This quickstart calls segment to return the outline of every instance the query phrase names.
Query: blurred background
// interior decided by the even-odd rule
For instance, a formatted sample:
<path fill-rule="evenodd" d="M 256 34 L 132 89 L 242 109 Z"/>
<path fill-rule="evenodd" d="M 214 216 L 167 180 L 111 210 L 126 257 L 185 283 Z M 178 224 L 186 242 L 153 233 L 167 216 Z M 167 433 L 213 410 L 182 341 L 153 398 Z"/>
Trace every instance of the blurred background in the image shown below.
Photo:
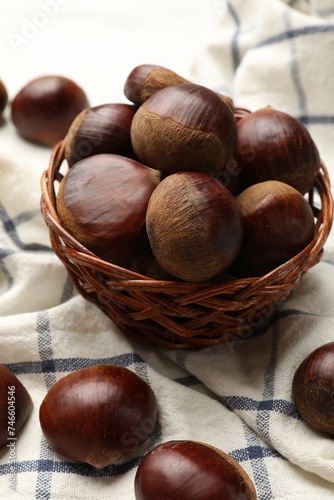
<path fill-rule="evenodd" d="M 214 0 L 170 0 L 166 1 L 142 0 L 125 0 L 121 2 L 102 0 L 14 0 L 9 3 L 2 3 L 0 9 L 0 31 L 1 35 L 0 54 L 0 77 L 6 86 L 11 99 L 31 79 L 44 74 L 60 74 L 76 81 L 86 92 L 92 106 L 107 102 L 126 101 L 123 92 L 124 81 L 132 69 L 138 64 L 149 63 L 167 66 L 188 79 L 192 63 L 214 29 L 219 17 L 219 11 L 225 2 Z M 32 162 L 41 169 L 49 157 L 49 151 L 19 139 L 9 119 L 7 119 L 1 129 L 1 139 L 10 147 L 19 148 L 28 162 Z M 9 118 L 9 106 L 4 117 Z"/>

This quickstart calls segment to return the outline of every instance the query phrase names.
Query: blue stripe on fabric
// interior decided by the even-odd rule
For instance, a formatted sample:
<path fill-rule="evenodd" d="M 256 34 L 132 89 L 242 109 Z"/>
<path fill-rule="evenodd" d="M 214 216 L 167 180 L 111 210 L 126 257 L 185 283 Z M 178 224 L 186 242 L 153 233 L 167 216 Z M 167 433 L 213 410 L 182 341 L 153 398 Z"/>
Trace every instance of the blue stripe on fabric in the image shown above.
<path fill-rule="evenodd" d="M 3 275 L 7 282 L 7 285 L 6 290 L 3 291 L 6 292 L 10 289 L 11 289 L 14 283 L 14 280 L 12 275 L 7 268 L 3 261 L 0 260 L 0 269 L 3 274 Z"/>
<path fill-rule="evenodd" d="M 297 28 L 289 30 L 274 36 L 270 37 L 259 42 L 255 44 L 250 48 L 255 49 L 260 48 L 274 44 L 286 41 L 292 38 L 295 38 L 303 36 L 307 36 L 311 35 L 318 34 L 334 33 L 334 25 L 332 24 L 308 26 L 301 28 Z"/>
<path fill-rule="evenodd" d="M 40 311 L 36 317 L 36 329 L 38 336 L 38 347 L 41 360 L 41 367 L 44 377 L 47 390 L 56 382 L 55 365 L 53 358 L 52 341 L 49 319 L 49 315 L 47 311 Z M 36 500 L 49 500 L 51 497 L 52 471 L 47 471 L 38 467 L 38 472 L 36 482 L 36 489 L 35 496 Z M 40 465 L 44 461 L 48 461 L 52 460 L 54 456 L 54 452 L 48 445 L 43 435 L 42 437 L 40 447 Z"/>
<path fill-rule="evenodd" d="M 51 251 L 51 247 L 42 244 L 34 243 L 24 244 L 19 237 L 17 232 L 15 223 L 9 216 L 3 205 L 0 202 L 0 219 L 2 220 L 4 228 L 7 233 L 18 248 L 31 251 Z M 16 222 L 25 221 L 31 218 L 31 211 L 26 215 L 22 214 L 16 218 Z M 34 216 L 36 215 L 34 212 Z"/>
<path fill-rule="evenodd" d="M 66 460 L 58 461 L 43 459 L 38 460 L 20 461 L 16 463 L 17 469 L 17 473 L 35 473 L 33 472 L 74 474 L 87 477 L 106 477 L 122 475 L 137 467 L 141 459 L 141 456 L 125 462 L 112 464 L 102 469 L 98 469 L 88 464 L 77 462 L 67 462 Z M 274 450 L 256 444 L 232 451 L 229 455 L 240 463 L 269 457 L 278 458 L 282 458 L 280 454 Z M 0 468 L 0 476 L 10 475 L 10 464 L 3 464 Z"/>
<path fill-rule="evenodd" d="M 269 458 L 267 457 L 278 458 L 284 458 L 275 450 L 258 445 L 249 446 L 241 449 L 235 450 L 228 454 L 233 458 L 239 463 L 240 463 L 256 459 Z"/>
<path fill-rule="evenodd" d="M 17 462 L 16 461 L 17 473 L 29 473 L 36 472 L 46 474 L 58 473 L 73 474 L 89 477 L 101 477 L 118 476 L 124 474 L 129 471 L 138 466 L 141 457 L 137 457 L 126 462 L 123 462 L 119 464 L 114 463 L 102 469 L 98 469 L 88 464 L 62 461 L 60 462 L 49 459 L 45 459 Z M 10 474 L 10 467 L 7 463 L 0 467 L 0 476 Z M 42 496 L 42 498 L 46 498 L 46 496 Z"/>
<path fill-rule="evenodd" d="M 190 376 L 179 377 L 174 380 L 176 382 L 186 387 L 189 387 L 197 385 L 202 385 L 202 382 L 194 376 L 192 375 L 188 375 Z"/>
<path fill-rule="evenodd" d="M 0 249 L 0 258 L 1 260 L 13 254 L 17 253 L 17 251 L 13 249 L 3 247 L 1 248 Z"/>
<path fill-rule="evenodd" d="M 262 403 L 266 403 L 269 401 L 273 401 L 274 395 L 275 374 L 277 365 L 277 356 L 279 337 L 279 321 L 272 327 L 272 346 L 270 360 L 269 364 L 264 374 L 264 387 L 262 399 Z M 259 432 L 264 439 L 271 445 L 271 441 L 269 431 L 271 409 L 269 406 L 265 406 L 257 411 L 256 424 Z"/>
<path fill-rule="evenodd" d="M 49 391 L 52 385 L 56 382 L 56 378 L 55 374 L 56 370 L 55 363 L 53 357 L 52 340 L 49 322 L 49 316 L 47 311 L 44 311 L 37 313 L 36 322 L 36 329 L 38 336 L 38 343 L 39 353 L 41 360 L 41 370 L 44 374 L 46 386 Z"/>
<path fill-rule="evenodd" d="M 186 361 L 189 354 L 190 356 L 191 352 L 191 351 L 178 350 L 175 354 L 175 360 L 178 365 L 183 368 L 186 369 Z"/>
<path fill-rule="evenodd" d="M 291 52 L 290 63 L 290 69 L 293 82 L 296 89 L 299 102 L 300 113 L 305 116 L 307 116 L 307 103 L 306 94 L 304 91 L 301 81 L 298 60 L 298 53 L 295 38 L 290 38 L 290 48 Z M 291 18 L 291 8 L 286 8 L 284 14 L 284 19 L 288 29 L 288 31 L 292 29 Z"/>
<path fill-rule="evenodd" d="M 237 12 L 235 8 L 231 3 L 232 2 L 227 2 L 227 6 L 231 16 L 233 19 L 235 23 L 236 27 L 236 29 L 232 37 L 231 45 L 232 53 L 232 58 L 234 71 L 236 70 L 240 63 L 241 58 L 239 52 L 238 41 L 240 33 L 241 25 Z"/>
<path fill-rule="evenodd" d="M 258 412 L 261 411 L 268 412 L 268 411 L 280 413 L 287 416 L 300 420 L 301 418 L 297 412 L 293 403 L 283 399 L 271 399 L 260 401 L 248 397 L 240 396 L 225 396 L 221 398 L 231 410 L 248 411 L 254 411 Z"/>
<path fill-rule="evenodd" d="M 91 359 L 93 358 L 58 358 L 53 359 L 53 364 L 48 366 L 52 372 L 57 372 L 61 373 L 74 371 L 82 368 L 99 364 L 113 364 L 126 367 L 132 364 L 139 363 L 145 363 L 137 353 L 125 353 L 113 357 Z M 6 367 L 17 374 L 39 373 L 43 373 L 43 367 L 47 365 L 45 358 L 43 361 L 11 363 L 7 363 Z"/>
<path fill-rule="evenodd" d="M 330 125 L 334 124 L 334 115 L 301 115 L 295 117 L 301 121 L 301 122 L 305 124 L 324 125 Z"/>
<path fill-rule="evenodd" d="M 35 208 L 37 209 L 28 210 L 24 212 L 19 213 L 17 216 L 12 219 L 14 226 L 18 226 L 24 223 L 41 214 L 41 212 L 39 208 Z"/>
<path fill-rule="evenodd" d="M 266 457 L 265 448 L 262 447 L 258 437 L 252 429 L 243 423 L 244 430 L 247 447 L 245 450 L 249 459 L 253 473 L 255 486 L 256 486 L 258 500 L 271 500 L 273 497 L 271 485 L 265 459 Z"/>

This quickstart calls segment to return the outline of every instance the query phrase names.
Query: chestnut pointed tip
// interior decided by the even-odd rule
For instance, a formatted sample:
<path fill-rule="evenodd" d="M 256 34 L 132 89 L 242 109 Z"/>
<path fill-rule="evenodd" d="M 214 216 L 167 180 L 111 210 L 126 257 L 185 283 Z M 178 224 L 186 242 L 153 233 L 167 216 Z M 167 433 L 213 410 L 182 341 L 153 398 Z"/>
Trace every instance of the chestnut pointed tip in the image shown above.
<path fill-rule="evenodd" d="M 117 455 L 106 455 L 102 453 L 99 455 L 91 455 L 84 460 L 83 461 L 95 468 L 101 470 L 113 463 L 117 461 L 120 457 Z"/>

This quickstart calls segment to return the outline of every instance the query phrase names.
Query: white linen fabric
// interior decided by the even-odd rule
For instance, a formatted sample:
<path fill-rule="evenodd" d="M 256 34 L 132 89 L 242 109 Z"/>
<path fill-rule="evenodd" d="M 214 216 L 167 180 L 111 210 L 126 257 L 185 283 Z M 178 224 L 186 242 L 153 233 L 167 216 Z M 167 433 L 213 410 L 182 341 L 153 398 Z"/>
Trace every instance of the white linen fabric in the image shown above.
<path fill-rule="evenodd" d="M 95 306 L 85 301 L 74 289 L 62 264 L 51 249 L 47 229 L 40 213 L 40 169 L 31 167 L 30 158 L 43 159 L 50 153 L 35 146 L 26 146 L 29 158 L 0 135 L 0 361 L 15 373 L 30 393 L 34 403 L 33 412 L 16 443 L 16 486 L 14 492 L 9 489 L 9 449 L 0 449 L 0 498 L 68 500 L 75 499 L 134 499 L 134 477 L 140 460 L 146 450 L 168 440 L 193 439 L 216 446 L 236 459 L 254 482 L 260 500 L 278 499 L 305 500 L 334 498 L 334 447 L 332 439 L 309 428 L 298 415 L 291 397 L 292 377 L 298 365 L 313 349 L 334 339 L 334 242 L 332 234 L 327 240 L 322 260 L 303 277 L 298 287 L 273 317 L 263 334 L 236 344 L 228 344 L 196 351 L 168 351 L 132 342 Z M 332 1 L 220 0 L 211 3 L 219 20 L 201 51 L 197 53 L 186 76 L 232 96 L 236 104 L 251 109 L 270 104 L 297 117 L 308 127 L 333 178 L 334 138 L 334 10 Z M 47 444 L 40 429 L 38 415 L 39 405 L 54 382 L 73 370 L 100 363 L 111 363 L 128 367 L 146 380 L 157 395 L 159 410 L 158 424 L 150 441 L 122 461 L 100 470 L 59 457 Z M 150 62 L 143 53 L 143 62 Z"/>

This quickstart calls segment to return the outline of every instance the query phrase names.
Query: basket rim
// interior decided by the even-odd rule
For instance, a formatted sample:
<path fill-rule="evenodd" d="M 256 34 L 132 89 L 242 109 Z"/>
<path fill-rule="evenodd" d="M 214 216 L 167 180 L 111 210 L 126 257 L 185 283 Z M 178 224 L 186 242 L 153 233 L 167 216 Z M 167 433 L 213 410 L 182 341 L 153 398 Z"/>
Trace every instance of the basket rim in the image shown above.
<path fill-rule="evenodd" d="M 205 282 L 188 282 L 176 280 L 157 280 L 103 260 L 97 256 L 80 243 L 63 228 L 58 217 L 56 209 L 56 200 L 55 181 L 61 182 L 63 175 L 58 172 L 64 160 L 66 137 L 54 146 L 49 162 L 48 168 L 43 171 L 41 178 L 41 211 L 46 223 L 60 238 L 65 237 L 71 246 L 71 255 L 80 261 L 82 259 L 91 267 L 122 282 L 122 286 L 138 287 L 142 285 L 149 286 L 154 290 L 165 288 L 170 293 L 189 292 L 209 289 L 211 294 L 214 289 L 220 293 L 230 289 L 232 283 L 233 289 L 241 288 L 246 285 L 250 285 L 255 290 L 271 282 L 276 277 L 284 279 L 287 269 L 293 273 L 300 261 L 304 259 L 306 268 L 312 267 L 319 261 L 324 244 L 330 232 L 333 222 L 334 207 L 327 167 L 322 160 L 320 170 L 312 189 L 308 194 L 312 201 L 315 189 L 321 198 L 321 208 L 316 215 L 317 219 L 314 238 L 301 252 L 265 275 L 245 278 L 235 278 L 230 282 L 215 283 Z M 299 268 L 297 272 L 301 274 L 305 270 Z M 310 260 L 305 258 L 309 254 Z"/>

